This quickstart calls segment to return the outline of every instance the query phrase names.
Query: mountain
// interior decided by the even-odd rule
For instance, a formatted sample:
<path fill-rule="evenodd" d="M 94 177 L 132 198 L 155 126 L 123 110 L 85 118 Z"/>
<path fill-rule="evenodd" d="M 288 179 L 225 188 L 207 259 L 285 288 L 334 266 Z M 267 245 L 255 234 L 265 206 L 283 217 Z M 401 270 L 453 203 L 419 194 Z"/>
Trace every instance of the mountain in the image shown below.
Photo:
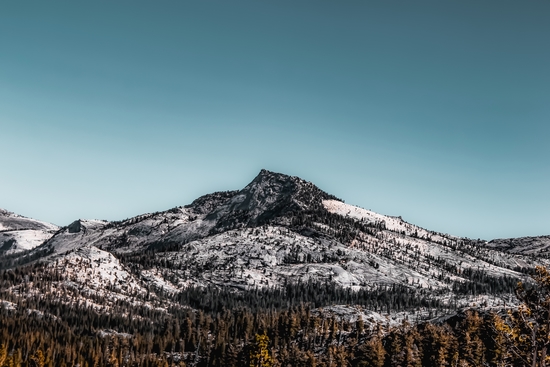
<path fill-rule="evenodd" d="M 188 205 L 115 222 L 92 220 L 78 220 L 62 228 L 7 213 L 3 215 L 2 224 L 11 239 L 16 232 L 35 233 L 38 239 L 26 248 L 31 250 L 5 259 L 3 267 L 40 263 L 48 269 L 64 270 L 83 289 L 126 299 L 136 288 L 142 293 L 149 291 L 162 300 L 165 293 L 175 295 L 191 287 L 214 287 L 237 290 L 282 288 L 289 283 L 328 283 L 353 290 L 374 290 L 390 286 L 399 286 L 425 298 L 436 299 L 449 307 L 466 306 L 484 297 L 486 302 L 497 304 L 504 303 L 502 297 L 518 279 L 525 279 L 527 270 L 538 264 L 547 264 L 548 260 L 532 256 L 546 246 L 531 247 L 528 252 L 515 242 L 492 241 L 488 243 L 430 231 L 406 222 L 402 218 L 383 215 L 348 204 L 299 178 L 263 170 L 243 190 L 219 192 L 203 196 Z M 111 269 L 119 269 L 118 281 L 133 285 L 129 288 L 112 286 Z M 25 248 L 22 241 L 12 242 L 11 252 Z"/>
<path fill-rule="evenodd" d="M 58 353 L 74 357 L 62 344 L 69 339 L 78 345 L 89 345 L 100 365 L 112 365 L 113 349 L 142 365 L 165 366 L 168 360 L 199 366 L 249 365 L 254 336 L 264 330 L 274 339 L 273 349 L 279 359 L 296 366 L 296 360 L 325 360 L 328 367 L 337 351 L 353 350 L 356 355 L 348 354 L 346 361 L 369 360 L 365 345 L 374 336 L 387 335 L 386 349 L 390 351 L 392 330 L 406 320 L 418 322 L 432 319 L 434 326 L 451 319 L 457 328 L 458 341 L 466 322 L 476 322 L 467 309 L 473 308 L 486 312 L 517 305 L 513 293 L 519 279 L 529 284 L 529 275 L 536 265 L 550 265 L 547 255 L 549 236 L 481 241 L 435 232 L 407 222 L 400 217 L 384 215 L 348 204 L 300 178 L 263 170 L 242 190 L 218 192 L 201 196 L 190 204 L 114 222 L 79 219 L 62 228 L 4 211 L 0 212 L 2 251 L 0 258 L 0 324 L 12 325 L 26 351 L 33 350 L 26 341 L 54 328 L 60 340 L 58 349 L 44 336 Z M 294 353 L 311 351 L 299 358 L 288 353 Z M 19 323 L 32 326 L 27 329 L 16 328 Z"/>
<path fill-rule="evenodd" d="M 32 249 L 38 246 L 48 239 L 52 237 L 55 232 L 60 228 L 56 225 L 28 218 L 0 209 L 0 252 L 10 254 Z"/>

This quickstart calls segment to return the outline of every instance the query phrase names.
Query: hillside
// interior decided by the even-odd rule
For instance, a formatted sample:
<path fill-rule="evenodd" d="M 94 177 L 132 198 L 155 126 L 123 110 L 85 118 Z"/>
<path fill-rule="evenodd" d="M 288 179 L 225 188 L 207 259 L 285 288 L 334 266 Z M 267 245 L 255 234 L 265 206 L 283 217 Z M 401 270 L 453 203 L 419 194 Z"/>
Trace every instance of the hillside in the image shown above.
<path fill-rule="evenodd" d="M 103 278 L 95 279 L 92 265 L 85 265 L 95 254 L 106 253 L 100 258 L 117 265 L 121 260 L 129 270 L 125 277 L 154 291 L 161 289 L 174 294 L 191 286 L 205 287 L 212 286 L 245 289 L 281 287 L 289 282 L 327 282 L 354 290 L 398 285 L 447 302 L 469 302 L 470 289 L 476 288 L 476 294 L 488 294 L 514 280 L 524 278 L 527 270 L 537 264 L 547 264 L 547 259 L 534 259 L 532 255 L 545 246 L 521 250 L 503 241 L 480 242 L 427 230 L 406 222 L 400 218 L 383 215 L 347 204 L 299 178 L 262 170 L 252 182 L 241 190 L 216 193 L 204 196 L 187 205 L 156 213 L 140 215 L 123 221 L 109 222 L 94 220 L 78 220 L 62 228 L 10 214 L 3 216 L 4 234 L 36 233 L 37 239 L 27 252 L 8 258 L 3 266 L 23 265 L 37 261 L 51 267 L 51 263 L 78 263 L 82 273 L 92 275 L 79 277 L 77 282 L 106 287 Z M 17 250 L 25 249 L 24 244 L 19 241 Z"/>
<path fill-rule="evenodd" d="M 0 253 L 16 253 L 32 249 L 40 245 L 45 241 L 52 237 L 55 232 L 60 228 L 56 225 L 28 218 L 0 209 Z"/>
<path fill-rule="evenodd" d="M 255 313 L 274 311 L 279 312 L 304 307 L 322 319 L 336 318 L 342 322 L 356 322 L 361 318 L 370 329 L 381 323 L 389 327 L 406 319 L 420 321 L 455 313 L 470 306 L 485 310 L 505 308 L 514 304 L 513 291 L 518 280 L 524 280 L 536 264 L 548 265 L 549 260 L 536 254 L 547 251 L 547 238 L 485 241 L 457 237 L 424 229 L 397 217 L 383 215 L 348 204 L 299 178 L 262 170 L 252 182 L 241 190 L 214 193 L 202 196 L 190 204 L 114 222 L 80 219 L 63 228 L 4 212 L 0 213 L 0 223 L 4 237 L 0 296 L 6 309 L 17 310 L 23 308 L 62 319 L 59 308 L 121 318 L 126 315 L 156 322 L 190 313 L 204 312 L 214 317 L 230 310 L 244 310 Z M 116 325 L 94 328 L 92 333 L 127 333 L 131 331 L 117 321 Z"/>

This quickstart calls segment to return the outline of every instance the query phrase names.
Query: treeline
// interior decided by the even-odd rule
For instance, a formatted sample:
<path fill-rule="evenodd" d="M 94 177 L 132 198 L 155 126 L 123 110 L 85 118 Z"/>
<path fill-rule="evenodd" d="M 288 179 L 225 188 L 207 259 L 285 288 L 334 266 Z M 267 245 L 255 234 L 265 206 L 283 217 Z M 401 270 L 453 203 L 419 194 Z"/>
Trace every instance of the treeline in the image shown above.
<path fill-rule="evenodd" d="M 317 282 L 298 282 L 296 283 L 288 283 L 280 288 L 259 288 L 248 290 L 235 290 L 213 286 L 201 287 L 189 287 L 170 297 L 179 303 L 213 313 L 221 312 L 228 309 L 245 308 L 255 312 L 265 310 L 279 311 L 304 305 L 314 308 L 345 304 L 350 305 L 358 305 L 377 312 L 388 312 L 413 311 L 422 308 L 445 310 L 451 307 L 442 303 L 426 290 L 420 290 L 400 285 L 374 286 L 370 289 L 363 288 L 357 291 L 342 287 L 330 282 L 323 283 Z"/>

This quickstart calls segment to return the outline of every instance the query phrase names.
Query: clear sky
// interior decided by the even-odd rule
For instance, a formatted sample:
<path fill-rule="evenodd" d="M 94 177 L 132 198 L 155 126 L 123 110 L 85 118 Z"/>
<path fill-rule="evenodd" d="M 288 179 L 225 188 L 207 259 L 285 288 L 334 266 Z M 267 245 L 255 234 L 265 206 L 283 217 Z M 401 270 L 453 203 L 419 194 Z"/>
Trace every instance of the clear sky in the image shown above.
<path fill-rule="evenodd" d="M 0 6 L 0 207 L 23 215 L 65 225 L 78 218 L 120 219 L 186 204 L 205 192 L 243 188 L 262 168 L 299 176 L 352 204 L 390 215 L 401 215 L 405 220 L 437 231 L 483 239 L 550 234 L 550 2 L 544 1 L 182 1 L 4 1 Z"/>

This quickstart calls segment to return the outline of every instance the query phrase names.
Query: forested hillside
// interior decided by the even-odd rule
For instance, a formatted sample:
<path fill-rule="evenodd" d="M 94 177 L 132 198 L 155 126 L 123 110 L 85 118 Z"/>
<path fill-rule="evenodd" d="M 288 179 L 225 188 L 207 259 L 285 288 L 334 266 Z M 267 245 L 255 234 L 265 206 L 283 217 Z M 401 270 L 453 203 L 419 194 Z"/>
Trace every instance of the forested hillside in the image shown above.
<path fill-rule="evenodd" d="M 349 366 L 500 366 L 513 359 L 503 350 L 502 325 L 495 322 L 495 315 L 517 307 L 520 302 L 514 294 L 520 281 L 530 290 L 536 265 L 549 265 L 545 256 L 538 256 L 537 249 L 546 249 L 546 239 L 480 241 L 431 231 L 406 222 L 401 217 L 389 216 L 352 206 L 299 178 L 262 170 L 243 190 L 220 192 L 200 197 L 191 204 L 114 222 L 81 219 L 61 228 L 6 212 L 0 215 L 0 224 L 11 237 L 0 258 L 0 366 L 19 366 Z M 40 241 L 20 243 L 11 231 L 41 231 L 44 237 Z"/>

